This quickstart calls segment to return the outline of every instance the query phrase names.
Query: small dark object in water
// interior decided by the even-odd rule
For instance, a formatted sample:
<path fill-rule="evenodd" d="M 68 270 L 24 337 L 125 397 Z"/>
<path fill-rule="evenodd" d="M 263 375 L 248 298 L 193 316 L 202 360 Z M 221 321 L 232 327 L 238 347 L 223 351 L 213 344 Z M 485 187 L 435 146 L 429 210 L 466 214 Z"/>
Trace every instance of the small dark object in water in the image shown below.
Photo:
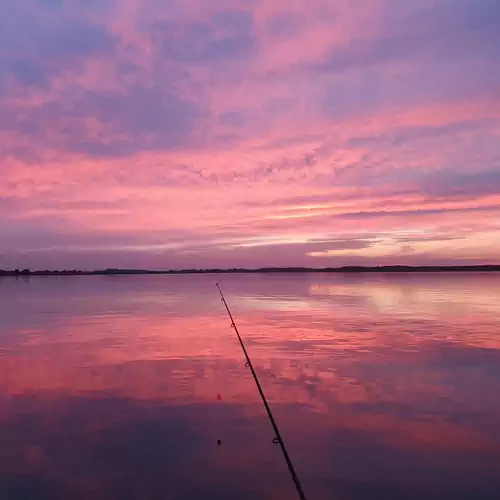
<path fill-rule="evenodd" d="M 221 446 L 222 442 L 219 438 L 217 441 L 218 446 Z"/>

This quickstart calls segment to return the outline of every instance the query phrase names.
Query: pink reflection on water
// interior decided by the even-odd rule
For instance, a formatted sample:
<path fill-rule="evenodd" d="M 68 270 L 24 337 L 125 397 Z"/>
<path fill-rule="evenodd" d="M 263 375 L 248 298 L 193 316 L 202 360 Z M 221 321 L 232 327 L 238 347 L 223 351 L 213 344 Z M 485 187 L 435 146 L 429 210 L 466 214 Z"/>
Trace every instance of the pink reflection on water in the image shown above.
<path fill-rule="evenodd" d="M 332 498 L 331 491 L 347 481 L 353 498 L 364 497 L 351 483 L 355 477 L 362 483 L 375 484 L 391 498 L 391 486 L 400 479 L 433 489 L 438 477 L 442 477 L 445 488 L 463 487 L 460 476 L 470 479 L 480 498 L 487 498 L 500 469 L 499 333 L 500 308 L 495 276 L 346 277 L 311 275 L 306 276 L 226 277 L 226 294 L 271 404 L 305 481 L 316 498 Z M 77 467 L 84 467 L 105 442 L 104 434 L 116 435 L 111 448 L 149 442 L 148 426 L 165 435 L 165 446 L 180 437 L 190 444 L 188 456 L 181 455 L 182 445 L 176 443 L 173 455 L 160 460 L 178 460 L 177 481 L 193 466 L 216 491 L 221 480 L 234 493 L 238 488 L 228 479 L 219 479 L 216 470 L 252 478 L 260 489 L 257 498 L 272 498 L 288 484 L 281 458 L 270 442 L 272 435 L 240 348 L 220 302 L 212 298 L 213 279 L 185 277 L 185 281 L 162 279 L 131 279 L 118 282 L 75 280 L 72 294 L 51 281 L 14 284 L 1 305 L 8 320 L 0 331 L 3 346 L 0 367 L 0 420 L 11 436 L 0 460 L 0 468 L 14 474 L 41 474 L 63 484 L 67 473 L 57 446 L 64 441 L 75 441 L 63 456 Z M 77 481 L 80 489 L 104 492 L 101 498 L 113 498 L 111 477 L 93 473 Z M 114 454 L 107 459 L 118 475 L 134 463 L 126 448 L 121 462 Z M 21 294 L 25 297 L 23 315 L 8 314 Z M 15 430 L 15 421 L 37 422 L 32 432 Z M 264 463 L 269 474 L 261 482 L 256 478 Z M 159 470 L 144 483 L 162 483 Z M 200 472 L 211 463 L 211 474 Z M 219 439 L 223 446 L 211 449 Z M 137 488 L 145 487 L 139 476 Z"/>

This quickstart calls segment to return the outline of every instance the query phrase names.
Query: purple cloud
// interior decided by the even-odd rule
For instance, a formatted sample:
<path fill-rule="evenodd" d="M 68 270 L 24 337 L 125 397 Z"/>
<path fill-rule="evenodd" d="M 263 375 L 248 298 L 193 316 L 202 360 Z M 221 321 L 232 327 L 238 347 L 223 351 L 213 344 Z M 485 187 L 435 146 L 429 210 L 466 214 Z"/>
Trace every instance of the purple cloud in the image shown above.
<path fill-rule="evenodd" d="M 494 195 L 500 195 L 500 156 L 495 167 L 487 168 L 469 172 L 465 172 L 455 169 L 447 169 L 434 172 L 423 179 L 422 186 L 422 190 L 430 195 L 434 196 L 447 197 L 465 195 L 471 197 L 475 196 Z"/>
<path fill-rule="evenodd" d="M 341 47 L 333 46 L 326 58 L 317 68 L 327 71 L 342 71 L 354 68 L 369 68 L 382 63 L 411 58 L 420 55 L 436 60 L 461 60 L 468 57 L 495 58 L 500 47 L 500 31 L 498 27 L 500 20 L 500 4 L 495 0 L 440 0 L 436 2 L 421 2 L 415 10 L 415 5 L 401 2 L 390 2 L 376 36 L 353 38 L 350 43 Z"/>
<path fill-rule="evenodd" d="M 0 121 L 6 129 L 12 130 L 32 140 L 31 149 L 51 147 L 61 151 L 84 153 L 90 156 L 121 156 L 148 149 L 164 149 L 181 147 L 189 144 L 194 145 L 201 140 L 195 134 L 199 120 L 203 117 L 203 110 L 196 104 L 177 95 L 172 91 L 137 87 L 129 89 L 126 93 L 85 91 L 75 98 L 65 101 L 47 101 L 36 107 L 27 109 L 13 105 L 0 106 Z M 106 127 L 106 135 L 97 137 L 86 121 L 91 118 L 97 119 L 102 126 Z M 25 152 L 14 147 L 6 152 L 28 161 L 30 156 L 29 150 Z"/>
<path fill-rule="evenodd" d="M 213 15 L 209 21 L 193 21 L 181 22 L 171 19 L 155 22 L 147 27 L 147 33 L 151 35 L 162 57 L 174 62 L 186 64 L 202 64 L 223 62 L 229 60 L 236 60 L 249 57 L 255 54 L 257 49 L 257 40 L 254 30 L 254 23 L 252 13 L 245 11 L 223 11 Z"/>

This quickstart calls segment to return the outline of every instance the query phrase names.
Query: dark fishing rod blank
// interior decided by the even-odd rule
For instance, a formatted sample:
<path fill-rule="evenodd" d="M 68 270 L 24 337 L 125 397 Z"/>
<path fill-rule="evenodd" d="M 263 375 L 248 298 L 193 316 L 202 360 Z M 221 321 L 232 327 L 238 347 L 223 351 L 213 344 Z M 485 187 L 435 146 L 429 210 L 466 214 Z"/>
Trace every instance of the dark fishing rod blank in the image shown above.
<path fill-rule="evenodd" d="M 300 500 L 306 500 L 306 498 L 301 484 L 289 455 L 278 427 L 264 393 L 252 363 L 228 305 L 225 298 L 219 283 L 215 283 L 220 293 L 222 302 L 223 302 L 231 322 L 231 326 L 235 331 L 246 359 L 246 365 L 251 371 L 252 375 L 265 408 L 272 427 L 275 434 L 273 441 L 275 444 L 279 444 L 286 462 L 288 468 L 293 480 L 299 496 Z"/>

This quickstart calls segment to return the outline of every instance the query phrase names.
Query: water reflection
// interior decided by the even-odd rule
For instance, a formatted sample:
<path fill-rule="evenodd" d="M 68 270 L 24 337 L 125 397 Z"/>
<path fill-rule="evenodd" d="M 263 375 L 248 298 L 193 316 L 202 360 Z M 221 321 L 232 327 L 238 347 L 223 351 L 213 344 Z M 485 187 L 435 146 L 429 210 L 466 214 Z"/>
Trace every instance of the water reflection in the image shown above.
<path fill-rule="evenodd" d="M 0 496 L 7 499 L 52 499 L 242 498 L 295 498 L 292 485 L 239 348 L 215 289 L 213 276 L 117 277 L 0 279 Z M 310 499 L 416 498 L 500 498 L 500 392 L 499 275 L 306 275 L 224 276 L 220 278 Z"/>

